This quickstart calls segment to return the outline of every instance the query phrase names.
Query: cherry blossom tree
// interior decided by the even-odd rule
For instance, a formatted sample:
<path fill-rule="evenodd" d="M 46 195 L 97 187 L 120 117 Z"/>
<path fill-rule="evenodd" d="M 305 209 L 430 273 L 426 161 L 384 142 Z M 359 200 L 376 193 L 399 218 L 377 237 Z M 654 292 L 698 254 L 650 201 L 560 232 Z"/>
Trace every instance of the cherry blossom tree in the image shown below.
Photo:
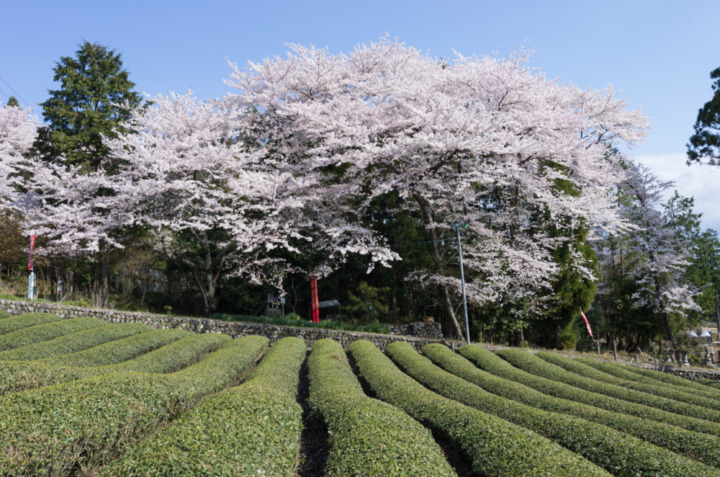
<path fill-rule="evenodd" d="M 4 108 L 0 103 L 0 204 L 15 201 L 12 197 L 16 190 L 16 186 L 22 182 L 19 172 L 26 169 L 26 154 L 32 146 L 38 127 L 38 122 L 29 111 L 16 106 L 5 105 Z"/>
<path fill-rule="evenodd" d="M 417 209 L 432 240 L 433 269 L 416 271 L 415 278 L 440 289 L 444 308 L 446 333 L 460 335 L 453 302 L 461 290 L 458 277 L 447 273 L 440 247 L 441 236 L 452 236 L 451 225 L 466 220 L 473 237 L 464 250 L 469 299 L 476 304 L 517 303 L 517 311 L 544 306 L 532 299 L 540 290 L 548 289 L 557 268 L 550 253 L 563 239 L 549 236 L 537 222 L 562 223 L 563 227 L 616 227 L 621 221 L 612 208 L 611 187 L 620 177 L 616 163 L 606 154 L 608 145 L 641 141 L 648 123 L 639 111 L 629 111 L 613 90 L 590 91 L 552 81 L 528 67 L 525 53 L 505 59 L 456 56 L 452 61 L 433 58 L 388 37 L 368 46 L 360 45 L 350 54 L 331 54 L 326 50 L 292 44 L 286 57 L 267 59 L 242 70 L 234 65 L 229 84 L 236 88 L 235 105 L 254 110 L 254 126 L 265 133 L 259 148 L 264 160 L 296 176 L 308 177 L 322 185 L 318 193 L 331 198 L 340 207 L 355 212 L 368 209 L 374 198 L 393 191 L 405 198 L 404 207 Z M 347 231 L 367 239 L 355 249 L 366 252 L 373 246 L 378 257 L 385 244 L 370 231 L 357 225 Z M 574 193 L 563 193 L 556 181 L 569 181 Z M 577 265 L 585 274 L 592 274 L 580 259 Z M 387 248 L 381 263 L 395 257 Z"/>
<path fill-rule="evenodd" d="M 661 320 L 668 340 L 673 340 L 673 331 L 669 316 L 685 317 L 690 310 L 701 310 L 692 298 L 699 292 L 686 280 L 686 271 L 690 263 L 691 243 L 678 227 L 673 226 L 674 216 L 673 204 L 679 200 L 677 196 L 663 209 L 663 196 L 674 183 L 661 181 L 644 165 L 632 164 L 628 172 L 628 177 L 624 184 L 624 190 L 632 200 L 624 211 L 630 221 L 638 226 L 626 239 L 629 244 L 628 253 L 632 256 L 634 261 L 629 270 L 639 286 L 638 290 L 633 296 L 636 306 L 647 309 Z"/>
<path fill-rule="evenodd" d="M 255 154 L 243 138 L 246 132 L 238 128 L 237 117 L 241 112 L 223 100 L 198 101 L 190 92 L 184 95 L 173 94 L 152 98 L 152 107 L 138 113 L 134 120 L 135 133 L 121 137 L 109 143 L 112 155 L 124 164 L 113 179 L 116 196 L 126 202 L 122 209 L 129 211 L 128 221 L 146 226 L 151 230 L 164 253 L 188 265 L 201 292 L 206 314 L 211 312 L 214 305 L 216 284 L 222 273 L 243 274 L 256 282 L 278 278 L 267 270 L 284 268 L 273 251 L 277 249 L 296 251 L 290 243 L 292 238 L 300 238 L 289 218 L 303 204 L 301 195 L 296 193 L 305 186 L 305 178 L 291 176 L 288 172 L 257 167 Z"/>

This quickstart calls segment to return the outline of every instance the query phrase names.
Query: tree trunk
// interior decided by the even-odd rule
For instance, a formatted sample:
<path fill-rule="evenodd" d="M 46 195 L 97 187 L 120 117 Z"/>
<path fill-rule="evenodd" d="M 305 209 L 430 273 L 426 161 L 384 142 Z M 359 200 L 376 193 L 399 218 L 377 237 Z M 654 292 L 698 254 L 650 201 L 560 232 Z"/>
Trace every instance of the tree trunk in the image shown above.
<path fill-rule="evenodd" d="M 109 266 L 109 254 L 104 240 L 101 240 L 99 245 L 100 251 L 100 265 L 99 269 L 100 275 L 100 282 L 98 303 L 101 308 L 108 308 L 108 290 L 109 288 L 108 284 Z"/>
<path fill-rule="evenodd" d="M 612 338 L 613 352 L 614 360 L 617 361 L 617 338 L 613 333 Z"/>
<path fill-rule="evenodd" d="M 443 277 L 445 276 L 440 252 L 440 248 L 433 218 L 430 204 L 428 200 L 418 193 L 414 193 L 414 197 L 419 204 L 422 216 L 431 238 L 433 251 L 433 258 L 435 266 L 435 272 L 439 275 Z M 452 336 L 453 332 L 456 338 L 462 339 L 462 332 L 455 315 L 449 291 L 445 284 L 440 284 L 441 297 L 445 315 L 445 319 L 441 321 L 444 334 Z"/>
<path fill-rule="evenodd" d="M 673 341 L 673 338 L 671 326 L 669 320 L 669 316 L 667 312 L 663 312 L 662 315 L 663 323 L 665 328 L 667 340 L 671 342 Z"/>
<path fill-rule="evenodd" d="M 561 327 L 559 323 L 558 323 L 555 328 L 555 334 L 554 338 L 555 342 L 554 347 L 559 350 L 562 349 L 560 338 Z"/>
<path fill-rule="evenodd" d="M 216 278 L 220 275 L 213 276 L 212 269 L 212 255 L 207 238 L 203 233 L 201 240 L 205 256 L 202 270 L 196 270 L 194 274 L 203 298 L 204 312 L 205 317 L 209 317 L 214 308 L 215 290 Z"/>

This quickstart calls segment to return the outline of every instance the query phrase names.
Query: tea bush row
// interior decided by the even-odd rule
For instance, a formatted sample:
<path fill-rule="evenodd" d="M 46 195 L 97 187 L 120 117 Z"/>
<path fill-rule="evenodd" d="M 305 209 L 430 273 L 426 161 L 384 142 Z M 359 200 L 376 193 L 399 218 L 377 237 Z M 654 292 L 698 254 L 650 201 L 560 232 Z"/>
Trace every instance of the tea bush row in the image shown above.
<path fill-rule="evenodd" d="M 517 366 L 516 361 L 522 363 L 522 367 L 531 373 L 559 381 L 585 390 L 603 394 L 612 397 L 678 414 L 716 422 L 720 422 L 720 411 L 700 407 L 645 393 L 623 388 L 623 387 L 584 377 L 568 371 L 541 359 L 525 351 L 517 350 L 499 350 L 497 354 Z M 523 353 L 529 357 L 522 356 Z"/>
<path fill-rule="evenodd" d="M 540 377 L 544 377 L 555 383 L 569 385 L 570 391 L 565 388 L 551 387 L 553 395 L 557 395 L 605 409 L 673 425 L 692 431 L 702 432 L 716 436 L 720 436 L 720 424 L 713 422 L 659 409 L 652 406 L 652 396 L 647 400 L 647 404 L 641 404 L 613 397 L 593 391 L 593 386 L 588 390 L 570 385 L 566 380 L 570 373 L 555 366 L 545 362 L 525 351 L 505 349 L 496 352 L 496 354 L 518 368 Z M 603 384 L 591 380 L 599 389 Z"/>
<path fill-rule="evenodd" d="M 194 335 L 190 332 L 178 330 L 158 330 L 104 344 L 66 357 L 81 354 L 85 356 L 79 361 L 90 364 L 90 356 L 101 357 L 95 348 L 103 348 L 104 355 L 103 362 L 107 362 L 109 357 L 122 358 L 132 355 L 136 358 L 110 365 L 89 367 L 75 367 L 51 364 L 56 358 L 46 360 L 27 362 L 4 362 L 0 369 L 0 394 L 56 384 L 94 375 L 129 372 L 169 373 L 196 362 L 208 353 L 218 348 L 222 343 L 231 340 L 227 335 L 211 334 Z M 151 347 L 156 349 L 139 355 L 138 350 L 145 350 Z M 57 361 L 63 363 L 62 356 Z"/>
<path fill-rule="evenodd" d="M 176 341 L 194 335 L 190 331 L 178 329 L 168 329 L 164 330 L 154 330 L 134 336 L 103 344 L 81 351 L 47 359 L 39 360 L 39 362 L 72 367 L 92 367 L 116 364 L 131 360 Z"/>
<path fill-rule="evenodd" d="M 302 427 L 302 409 L 296 400 L 300 366 L 306 351 L 304 342 L 300 338 L 288 337 L 277 341 L 243 383 L 208 398 L 160 432 L 143 442 L 130 453 L 100 472 L 104 476 L 166 476 L 170 475 L 217 476 L 254 475 L 292 476 L 296 471 Z"/>
<path fill-rule="evenodd" d="M 704 396 L 716 403 L 720 397 L 720 393 L 714 390 L 699 384 L 700 380 L 694 381 L 650 370 L 646 370 L 651 374 L 647 375 L 637 374 L 634 367 L 626 365 L 622 365 L 614 363 L 601 362 L 585 358 L 575 358 L 579 362 L 591 366 L 599 370 L 625 380 L 649 384 L 676 390 L 687 393 Z M 668 380 L 660 379 L 666 376 L 671 379 Z"/>
<path fill-rule="evenodd" d="M 255 336 L 224 343 L 223 347 L 189 368 L 167 375 L 132 373 L 101 375 L 35 390 L 5 395 L 0 401 L 0 475 L 53 475 L 86 474 L 115 457 L 123 447 L 130 446 L 140 437 L 151 431 L 158 425 L 180 414 L 205 394 L 211 393 L 233 384 L 253 361 L 267 343 L 267 338 Z"/>
<path fill-rule="evenodd" d="M 101 344 L 135 335 L 152 330 L 149 325 L 137 323 L 127 323 L 100 327 L 62 335 L 56 338 L 31 344 L 0 352 L 0 360 L 20 360 L 27 361 L 55 357 L 59 355 L 64 355 L 84 350 Z"/>
<path fill-rule="evenodd" d="M 98 327 L 109 326 L 108 322 L 92 317 L 82 317 L 41 324 L 20 329 L 0 336 L 0 351 L 8 350 L 35 343 L 50 340 L 67 334 Z"/>
<path fill-rule="evenodd" d="M 404 412 L 389 404 L 367 397 L 351 368 L 346 355 L 340 344 L 332 340 L 325 339 L 313 342 L 313 349 L 308 359 L 309 389 L 309 406 L 325 423 L 328 429 L 330 449 L 325 468 L 326 475 L 373 475 L 396 476 L 403 475 L 426 476 L 448 476 L 456 474 L 444 457 L 442 451 L 428 430 Z"/>
<path fill-rule="evenodd" d="M 555 443 L 528 430 L 441 396 L 427 389 L 401 371 L 381 352 L 371 342 L 359 340 L 350 344 L 348 348 L 362 377 L 379 398 L 402 409 L 416 419 L 435 430 L 459 448 L 472 465 L 473 472 L 483 475 L 506 476 L 547 476 L 610 475 L 603 469 Z"/>
<path fill-rule="evenodd" d="M 541 434 L 600 466 L 617 476 L 658 475 L 717 475 L 717 470 L 613 429 L 578 418 L 558 413 L 544 411 L 489 393 L 483 389 L 437 367 L 427 358 L 419 355 L 409 344 L 397 342 L 387 346 L 386 352 L 405 372 L 429 388 L 447 397 Z"/>
<path fill-rule="evenodd" d="M 704 407 L 717 411 L 720 410 L 720 401 L 693 394 L 687 390 L 683 391 L 668 385 L 660 385 L 648 383 L 647 380 L 643 381 L 629 381 L 599 370 L 592 366 L 555 353 L 542 352 L 534 355 L 541 359 L 583 377 L 628 389 L 674 400 L 697 406 Z"/>
<path fill-rule="evenodd" d="M 27 314 L 16 315 L 9 317 L 0 319 L 0 336 L 24 328 L 41 324 L 63 320 L 60 316 L 48 313 L 29 313 Z"/>
<path fill-rule="evenodd" d="M 447 371 L 502 397 L 544 410 L 573 416 L 612 428 L 677 453 L 712 466 L 720 467 L 720 440 L 714 436 L 690 431 L 670 425 L 595 407 L 568 399 L 576 392 L 586 393 L 569 386 L 549 381 L 543 386 L 544 378 L 540 378 L 513 367 L 491 352 L 479 346 L 462 347 L 457 354 L 440 344 L 429 344 L 423 347 L 423 353 L 435 363 Z M 554 397 L 539 391 L 534 388 L 549 390 L 565 388 L 564 398 Z M 481 370 L 459 353 L 466 355 L 485 369 L 493 370 L 504 377 Z"/>

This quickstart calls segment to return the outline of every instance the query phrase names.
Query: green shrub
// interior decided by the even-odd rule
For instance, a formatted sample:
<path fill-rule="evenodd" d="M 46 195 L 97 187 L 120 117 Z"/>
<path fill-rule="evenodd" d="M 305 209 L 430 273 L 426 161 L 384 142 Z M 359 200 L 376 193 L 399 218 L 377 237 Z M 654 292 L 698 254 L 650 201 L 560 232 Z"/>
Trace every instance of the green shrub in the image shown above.
<path fill-rule="evenodd" d="M 170 373 L 187 367 L 197 362 L 209 353 L 217 349 L 226 342 L 232 341 L 228 335 L 213 333 L 205 333 L 185 337 L 155 350 L 128 361 L 108 366 L 93 368 L 99 373 L 143 372 L 152 373 Z"/>
<path fill-rule="evenodd" d="M 438 395 L 428 390 L 400 370 L 369 341 L 359 340 L 349 344 L 349 350 L 362 376 L 379 398 L 402 409 L 416 419 L 440 433 L 456 445 L 469 460 L 475 473 L 486 475 L 507 476 L 551 475 L 555 476 L 598 475 L 610 475 L 602 469 L 551 441 L 532 432 L 503 420 Z"/>
<path fill-rule="evenodd" d="M 405 372 L 432 390 L 444 396 L 539 433 L 604 468 L 614 475 L 627 476 L 678 473 L 685 475 L 716 475 L 716 470 L 613 429 L 578 418 L 557 413 L 543 411 L 487 392 L 481 388 L 443 370 L 434 365 L 428 358 L 421 356 L 407 343 L 396 342 L 389 345 L 385 351 Z"/>
<path fill-rule="evenodd" d="M 62 320 L 60 316 L 54 314 L 44 313 L 30 313 L 28 314 L 15 315 L 6 319 L 4 317 L 0 322 L 0 336 L 9 333 L 28 327 Z"/>
<path fill-rule="evenodd" d="M 540 391 L 559 397 L 564 397 L 605 409 L 678 426 L 691 431 L 695 431 L 720 436 L 720 427 L 717 423 L 670 412 L 652 407 L 616 398 L 606 395 L 586 390 L 567 384 L 562 380 L 570 373 L 555 366 L 548 364 L 524 351 L 506 349 L 495 352 L 500 356 L 508 361 L 507 366 L 515 366 L 536 376 L 543 377 L 552 382 L 566 385 L 570 389 L 560 386 L 548 386 L 546 382 L 539 383 Z M 477 364 L 475 360 L 463 352 L 462 346 L 458 351 Z M 533 387 L 538 383 L 534 382 Z M 597 383 L 598 387 L 602 383 Z"/>
<path fill-rule="evenodd" d="M 169 375 L 130 373 L 96 376 L 54 386 L 4 396 L 0 401 L 0 428 L 3 438 L 0 442 L 0 475 L 67 475 L 71 473 L 85 474 L 92 473 L 92 469 L 109 461 L 124 447 L 194 404 L 204 395 L 226 387 L 238 379 L 241 373 L 250 365 L 267 342 L 266 338 L 255 336 L 225 343 L 222 348 L 193 366 Z"/>
<path fill-rule="evenodd" d="M 138 323 L 128 323 L 122 324 L 105 326 L 76 332 L 61 336 L 57 338 L 28 345 L 6 351 L 0 352 L 0 360 L 19 360 L 28 361 L 68 354 L 83 350 L 108 342 L 139 334 L 151 330 L 150 326 Z"/>
<path fill-rule="evenodd" d="M 514 350 L 500 350 L 497 354 L 514 364 L 516 353 L 524 353 L 530 356 L 530 359 L 524 359 L 517 361 L 525 364 L 530 372 L 569 384 L 579 388 L 632 402 L 683 415 L 716 422 L 720 422 L 720 412 L 710 409 L 700 407 L 649 394 L 628 389 L 612 384 L 608 384 L 602 380 L 598 380 L 584 377 L 564 369 L 541 359 L 524 351 Z"/>
<path fill-rule="evenodd" d="M 706 464 L 720 467 L 720 449 L 717 438 L 701 433 L 693 432 L 667 424 L 648 420 L 599 408 L 572 400 L 575 394 L 589 394 L 584 391 L 531 375 L 511 366 L 500 358 L 479 346 L 462 347 L 461 351 L 481 362 L 486 369 L 498 368 L 506 370 L 497 372 L 503 374 L 504 378 L 479 369 L 460 354 L 454 353 L 442 344 L 429 344 L 423 347 L 423 353 L 442 368 L 497 395 L 548 411 L 575 416 L 591 422 L 602 424 Z M 567 399 L 556 398 L 539 391 L 534 388 L 560 395 Z M 492 365 L 497 360 L 497 366 Z"/>
<path fill-rule="evenodd" d="M 708 392 L 708 389 L 702 384 L 694 381 L 670 374 L 653 370 L 634 367 L 635 366 L 626 366 L 622 368 L 640 376 L 664 383 L 670 384 L 695 390 Z M 715 392 L 714 396 L 716 399 L 720 396 Z"/>
<path fill-rule="evenodd" d="M 455 475 L 429 431 L 402 411 L 386 403 L 367 397 L 350 367 L 345 353 L 339 343 L 327 339 L 313 342 L 313 350 L 308 359 L 309 384 L 309 404 L 312 410 L 320 416 L 327 425 L 330 448 L 325 468 L 326 475 L 374 475 L 393 476 L 397 475 L 430 476 Z"/>
<path fill-rule="evenodd" d="M 559 334 L 559 338 L 562 349 L 571 350 L 575 350 L 579 339 L 579 336 L 577 332 L 574 327 L 574 321 L 563 328 Z"/>
<path fill-rule="evenodd" d="M 176 421 L 169 427 L 143 442 L 133 451 L 104 470 L 101 475 L 111 476 L 226 475 L 295 475 L 298 459 L 300 435 L 302 428 L 302 409 L 296 401 L 300 365 L 306 350 L 304 342 L 300 338 L 289 337 L 277 341 L 244 383 L 210 397 Z"/>
<path fill-rule="evenodd" d="M 692 394 L 686 390 L 682 391 L 667 385 L 659 386 L 646 382 L 631 381 L 612 375 L 583 362 L 569 358 L 553 353 L 542 352 L 536 354 L 536 356 L 552 364 L 584 377 L 600 381 L 604 383 L 616 385 L 628 389 L 674 400 L 697 406 L 706 407 L 711 409 L 720 410 L 720 402 L 700 396 L 696 394 Z"/>
<path fill-rule="evenodd" d="M 9 312 L 2 310 L 0 310 L 0 319 L 12 316 Z"/>
<path fill-rule="evenodd" d="M 27 363 L 5 362 L 0 369 L 0 394 L 70 381 L 94 375 L 134 371 L 139 372 L 169 373 L 196 362 L 206 354 L 216 349 L 224 342 L 231 340 L 227 335 L 211 334 L 194 335 L 190 332 L 182 330 L 157 330 L 102 345 L 77 353 Z M 97 366 L 98 362 L 116 362 L 123 361 L 116 364 Z M 80 364 L 85 364 L 92 367 L 76 367 Z M 136 356 L 126 361 L 121 358 Z M 142 351 L 157 348 L 147 353 Z M 165 342 L 170 344 L 161 347 Z M 186 337 L 177 341 L 182 336 Z"/>
<path fill-rule="evenodd" d="M 92 347 L 86 350 L 44 360 L 43 363 L 75 367 L 91 367 L 115 364 L 130 360 L 178 340 L 193 335 L 190 331 L 178 329 L 167 329 L 165 330 L 154 330 L 130 337 Z"/>
<path fill-rule="evenodd" d="M 12 349 L 43 341 L 50 340 L 61 336 L 80 331 L 109 325 L 108 322 L 96 318 L 88 317 L 83 317 L 40 324 L 20 329 L 0 336 L 0 351 Z"/>

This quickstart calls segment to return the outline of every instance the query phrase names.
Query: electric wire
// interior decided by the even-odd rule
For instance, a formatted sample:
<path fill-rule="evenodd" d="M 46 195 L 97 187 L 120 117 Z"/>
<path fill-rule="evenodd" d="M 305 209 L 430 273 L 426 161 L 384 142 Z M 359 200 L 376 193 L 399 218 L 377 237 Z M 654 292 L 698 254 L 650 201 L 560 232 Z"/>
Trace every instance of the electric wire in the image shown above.
<path fill-rule="evenodd" d="M 23 103 L 26 107 L 29 106 L 28 102 L 18 93 L 14 89 L 1 75 L 0 77 L 0 81 L 6 85 L 11 91 L 14 95 L 16 97 Z M 9 99 L 9 95 L 3 92 Z"/>

